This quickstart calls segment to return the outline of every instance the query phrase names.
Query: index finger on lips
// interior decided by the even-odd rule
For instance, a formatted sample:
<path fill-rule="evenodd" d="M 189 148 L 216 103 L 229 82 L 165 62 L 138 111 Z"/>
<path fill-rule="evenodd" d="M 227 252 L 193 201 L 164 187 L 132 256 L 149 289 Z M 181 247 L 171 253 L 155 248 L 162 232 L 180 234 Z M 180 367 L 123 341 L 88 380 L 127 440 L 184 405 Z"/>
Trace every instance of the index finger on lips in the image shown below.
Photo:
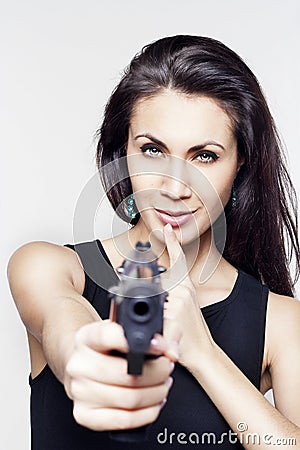
<path fill-rule="evenodd" d="M 164 236 L 170 261 L 169 280 L 175 283 L 181 283 L 190 286 L 189 271 L 184 252 L 171 225 L 169 224 L 164 226 Z"/>

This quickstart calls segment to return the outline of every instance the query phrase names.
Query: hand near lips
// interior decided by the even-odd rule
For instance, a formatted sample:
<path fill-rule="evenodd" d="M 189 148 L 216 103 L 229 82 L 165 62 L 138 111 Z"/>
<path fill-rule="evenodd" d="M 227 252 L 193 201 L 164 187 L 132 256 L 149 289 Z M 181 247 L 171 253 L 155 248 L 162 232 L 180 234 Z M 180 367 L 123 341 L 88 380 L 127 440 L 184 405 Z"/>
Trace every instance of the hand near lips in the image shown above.
<path fill-rule="evenodd" d="M 182 332 L 182 336 L 179 343 L 179 362 L 188 369 L 192 371 L 195 361 L 199 360 L 199 356 L 211 351 L 213 347 L 214 343 L 209 330 L 201 312 L 197 299 L 195 288 L 191 280 L 184 253 L 175 233 L 169 223 L 164 228 L 165 241 L 170 261 L 170 266 L 169 281 L 173 280 L 175 285 L 184 275 L 183 282 L 170 289 L 166 289 L 169 293 L 168 300 L 165 304 L 165 317 L 176 321 L 180 324 Z M 164 286 L 165 279 L 161 282 Z"/>

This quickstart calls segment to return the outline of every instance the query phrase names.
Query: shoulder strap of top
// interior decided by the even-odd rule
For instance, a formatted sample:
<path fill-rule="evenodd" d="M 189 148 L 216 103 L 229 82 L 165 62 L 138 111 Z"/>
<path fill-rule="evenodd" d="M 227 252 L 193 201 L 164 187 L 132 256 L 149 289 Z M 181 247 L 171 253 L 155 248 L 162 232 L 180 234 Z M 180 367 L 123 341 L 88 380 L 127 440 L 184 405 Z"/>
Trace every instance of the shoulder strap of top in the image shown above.
<path fill-rule="evenodd" d="M 93 281 L 96 285 L 107 291 L 108 291 L 111 286 L 115 284 L 119 281 L 118 277 L 105 253 L 101 243 L 97 240 L 92 241 L 74 244 L 73 245 L 69 244 L 64 245 L 71 248 L 76 251 L 79 256 L 85 272 L 89 279 Z"/>

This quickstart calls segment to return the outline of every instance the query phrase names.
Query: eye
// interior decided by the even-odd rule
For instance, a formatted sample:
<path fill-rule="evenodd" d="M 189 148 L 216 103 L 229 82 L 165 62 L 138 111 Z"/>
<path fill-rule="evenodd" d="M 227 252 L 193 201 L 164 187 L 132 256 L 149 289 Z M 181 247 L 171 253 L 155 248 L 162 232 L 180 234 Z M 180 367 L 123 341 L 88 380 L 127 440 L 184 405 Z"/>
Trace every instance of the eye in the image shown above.
<path fill-rule="evenodd" d="M 208 151 L 204 151 L 195 156 L 195 158 L 199 158 L 198 161 L 202 163 L 207 164 L 215 162 L 215 161 L 220 158 L 214 152 Z"/>
<path fill-rule="evenodd" d="M 143 153 L 147 155 L 146 156 L 154 158 L 158 156 L 160 154 L 162 154 L 162 151 L 155 146 L 151 144 L 146 144 L 141 147 L 140 148 Z"/>
<path fill-rule="evenodd" d="M 198 162 L 204 164 L 210 164 L 216 161 L 216 160 L 220 158 L 214 152 L 210 151 L 202 151 L 202 152 L 195 156 L 194 159 Z M 163 155 L 163 153 L 159 148 L 152 144 L 146 144 L 141 147 L 140 148 L 142 152 L 143 153 L 148 157 L 152 158 L 156 158 L 161 155 Z"/>

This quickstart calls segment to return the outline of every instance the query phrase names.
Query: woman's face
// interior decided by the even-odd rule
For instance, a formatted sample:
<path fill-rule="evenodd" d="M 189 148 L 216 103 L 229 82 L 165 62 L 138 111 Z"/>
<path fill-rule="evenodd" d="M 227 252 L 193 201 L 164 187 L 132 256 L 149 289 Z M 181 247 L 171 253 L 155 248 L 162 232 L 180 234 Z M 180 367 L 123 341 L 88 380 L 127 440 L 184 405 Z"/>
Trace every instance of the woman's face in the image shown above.
<path fill-rule="evenodd" d="M 209 97 L 189 96 L 177 93 L 173 90 L 166 90 L 152 98 L 141 100 L 135 106 L 130 124 L 127 151 L 127 163 L 137 206 L 141 216 L 137 226 L 145 226 L 149 233 L 158 231 L 160 235 L 165 223 L 170 222 L 183 245 L 202 235 L 209 229 L 231 197 L 232 185 L 238 169 L 237 144 L 231 126 L 231 121 L 227 114 Z"/>

